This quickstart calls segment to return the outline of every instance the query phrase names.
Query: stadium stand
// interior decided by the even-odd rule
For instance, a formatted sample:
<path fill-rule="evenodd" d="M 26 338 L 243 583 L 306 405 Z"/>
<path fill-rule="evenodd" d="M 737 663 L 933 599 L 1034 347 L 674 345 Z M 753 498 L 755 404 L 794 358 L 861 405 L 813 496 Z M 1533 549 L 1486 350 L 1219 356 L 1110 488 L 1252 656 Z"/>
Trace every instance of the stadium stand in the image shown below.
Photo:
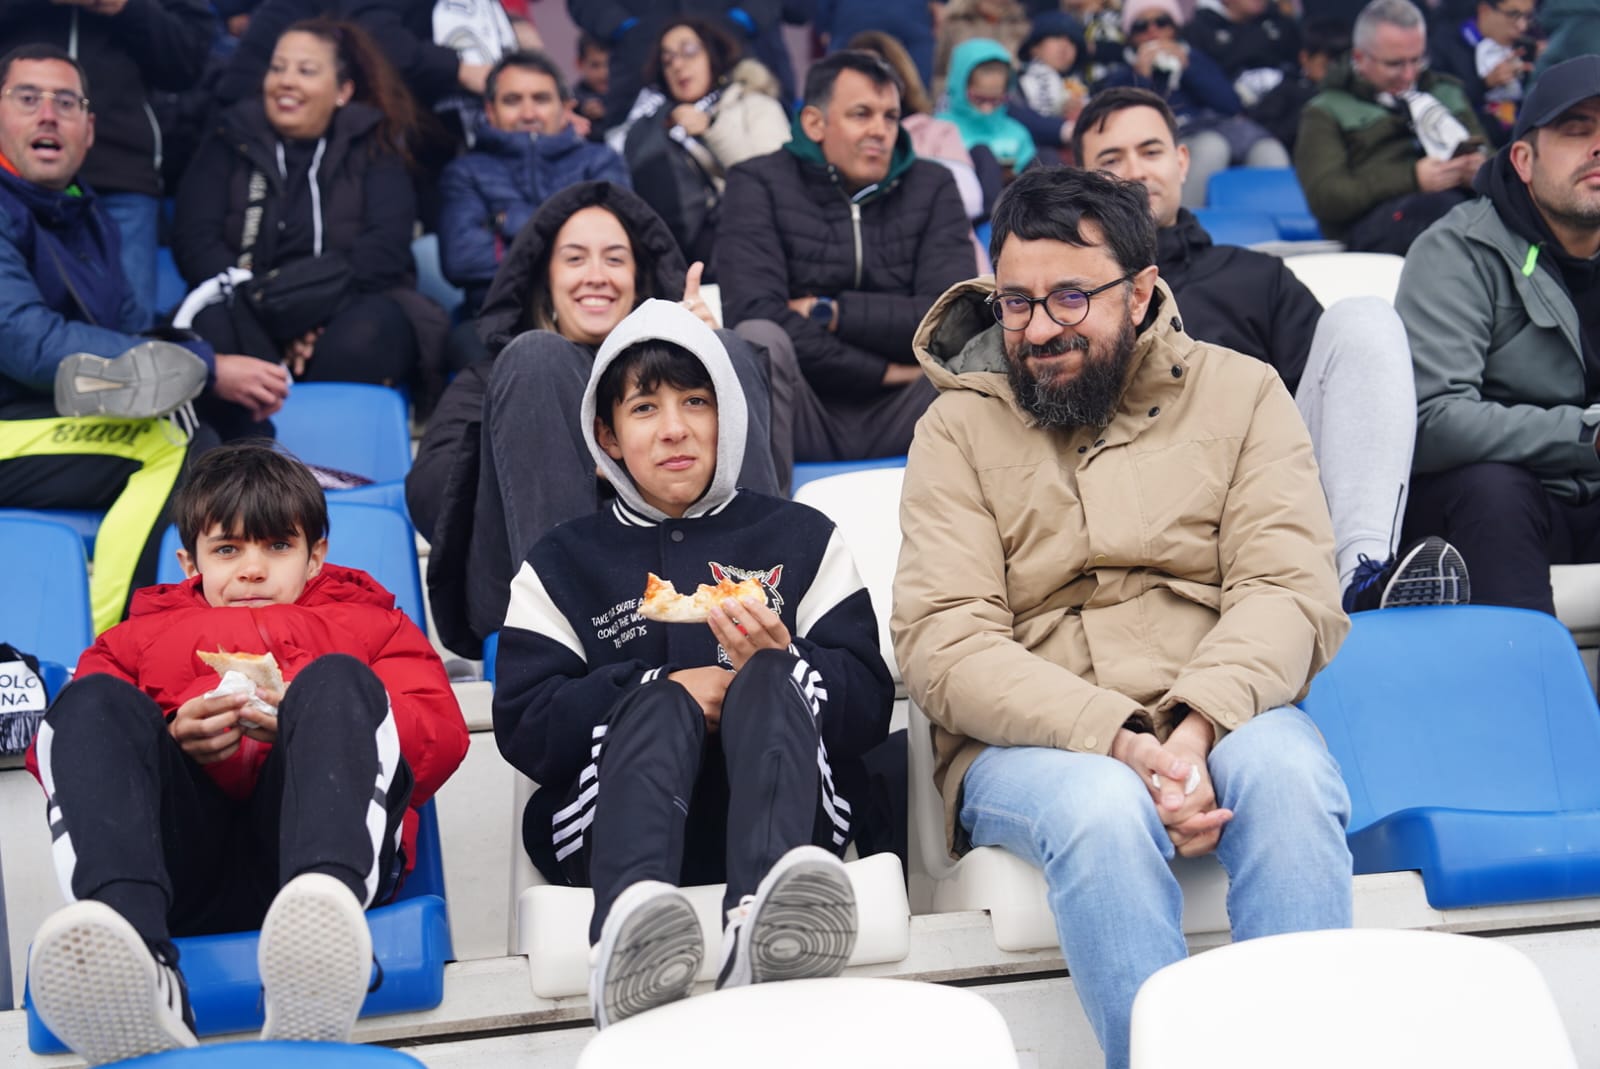
<path fill-rule="evenodd" d="M 1287 241 L 1316 240 L 1322 236 L 1317 222 L 1310 210 L 1293 168 L 1237 167 L 1211 175 L 1207 189 L 1207 208 L 1234 209 L 1265 213 L 1271 217 L 1281 239 Z"/>

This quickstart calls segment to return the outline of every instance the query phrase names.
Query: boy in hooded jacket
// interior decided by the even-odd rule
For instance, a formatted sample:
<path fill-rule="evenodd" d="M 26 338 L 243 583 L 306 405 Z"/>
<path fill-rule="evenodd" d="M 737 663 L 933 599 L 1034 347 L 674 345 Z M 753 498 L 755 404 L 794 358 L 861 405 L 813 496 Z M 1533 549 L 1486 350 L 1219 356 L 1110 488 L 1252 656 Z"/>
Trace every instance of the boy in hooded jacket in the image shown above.
<path fill-rule="evenodd" d="M 732 364 L 718 336 L 679 304 L 650 299 L 619 324 L 598 352 L 581 409 L 592 453 L 618 494 L 610 508 L 555 528 L 535 545 L 513 581 L 498 653 L 494 727 L 502 754 L 539 785 L 523 815 L 524 846 L 547 880 L 594 888 L 590 1000 L 599 1027 L 687 995 L 705 951 L 696 914 L 678 885 L 727 882 L 719 986 L 838 974 L 855 944 L 856 916 L 851 884 L 839 858 L 852 835 L 852 787 L 862 779 L 859 758 L 885 737 L 893 693 L 870 600 L 840 535 L 826 517 L 804 505 L 735 488 L 746 432 L 745 403 Z M 637 613 L 649 572 L 690 593 L 700 583 L 756 578 L 765 595 L 720 602 L 705 623 L 661 623 Z"/>
<path fill-rule="evenodd" d="M 264 1039 L 346 1041 L 368 990 L 373 954 L 364 909 L 390 901 L 415 857 L 416 813 L 464 759 L 468 734 L 439 657 L 389 593 L 362 571 L 326 564 L 328 518 L 324 495 L 306 466 L 266 444 L 241 444 L 213 450 L 198 461 L 175 503 L 187 581 L 136 592 L 128 620 L 99 636 L 45 717 L 27 762 L 46 792 L 56 868 L 68 905 L 48 918 L 35 936 L 29 962 L 31 993 L 40 1016 L 72 1050 L 94 1065 L 195 1044 L 194 1021 L 172 937 L 261 928 L 258 959 L 265 996 Z M 217 651 L 246 663 L 255 684 L 224 677 L 198 655 Z M 280 677 L 261 669 L 261 655 L 271 655 Z"/>

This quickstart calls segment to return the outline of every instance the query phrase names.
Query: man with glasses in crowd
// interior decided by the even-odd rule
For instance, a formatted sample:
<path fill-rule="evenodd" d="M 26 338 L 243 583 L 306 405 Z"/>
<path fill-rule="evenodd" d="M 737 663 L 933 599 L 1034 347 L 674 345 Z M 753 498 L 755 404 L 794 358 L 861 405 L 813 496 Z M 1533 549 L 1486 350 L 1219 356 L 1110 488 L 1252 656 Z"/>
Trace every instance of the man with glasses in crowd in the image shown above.
<path fill-rule="evenodd" d="M 97 632 L 120 620 L 131 589 L 153 582 L 166 505 L 189 452 L 202 448 L 202 440 L 154 418 L 177 410 L 206 388 L 265 417 L 278 410 L 289 389 L 284 368 L 240 355 L 216 354 L 204 342 L 148 342 L 137 333 L 147 324 L 120 266 L 118 230 L 101 211 L 95 194 L 76 177 L 95 134 L 83 69 L 64 51 L 49 43 L 20 46 L 0 59 L 0 508 L 108 510 L 97 537 L 90 593 Z"/>
<path fill-rule="evenodd" d="M 1471 198 L 1471 183 L 1484 159 L 1485 136 L 1466 92 L 1455 78 L 1428 70 L 1425 23 L 1421 11 L 1408 0 L 1371 0 L 1355 21 L 1352 59 L 1331 69 L 1322 90 L 1303 110 L 1294 156 L 1295 168 L 1310 207 L 1328 238 L 1344 241 L 1351 250 L 1404 254 L 1417 235 L 1459 203 Z"/>
<path fill-rule="evenodd" d="M 1537 56 L 1537 43 L 1528 35 L 1535 13 L 1535 0 L 1480 0 L 1473 15 L 1439 34 L 1429 47 L 1434 69 L 1460 79 L 1493 144 L 1499 146 L 1508 141 Z"/>
<path fill-rule="evenodd" d="M 1312 721 L 1292 705 L 1337 650 L 1350 624 L 1340 608 L 1331 529 L 1309 437 L 1287 389 L 1267 364 L 1184 334 L 1171 290 L 1157 277 L 1155 226 L 1144 187 L 1100 173 L 1036 168 L 1017 178 L 992 215 L 995 277 L 959 283 L 940 298 L 917 331 L 918 358 L 940 394 L 919 424 L 906 469 L 891 630 L 908 692 L 930 718 L 950 850 L 997 845 L 1042 869 L 1068 968 L 1111 1069 L 1126 1067 L 1132 999 L 1147 976 L 1186 955 L 1180 888 L 1168 862 L 1215 852 L 1230 876 L 1228 910 L 1235 939 L 1351 924 L 1351 860 L 1344 837 L 1350 802 L 1339 773 Z"/>

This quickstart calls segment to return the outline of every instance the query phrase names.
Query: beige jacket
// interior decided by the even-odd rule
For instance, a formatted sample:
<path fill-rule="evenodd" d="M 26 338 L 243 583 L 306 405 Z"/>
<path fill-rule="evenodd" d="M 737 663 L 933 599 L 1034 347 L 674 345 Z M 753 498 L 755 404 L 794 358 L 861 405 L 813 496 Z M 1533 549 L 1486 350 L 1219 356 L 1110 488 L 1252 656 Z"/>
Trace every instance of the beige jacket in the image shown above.
<path fill-rule="evenodd" d="M 720 99 L 712 123 L 699 139 L 709 148 L 723 172 L 746 160 L 775 151 L 791 140 L 791 126 L 789 114 L 780 99 L 781 88 L 775 77 L 758 61 L 747 59 L 741 61 L 734 69 Z"/>
<path fill-rule="evenodd" d="M 1126 393 L 1104 432 L 1039 430 L 1015 403 L 1006 380 L 1000 330 L 982 301 L 994 283 L 987 277 L 958 284 L 937 300 L 914 336 L 918 357 L 941 394 L 916 428 L 901 505 L 903 541 L 894 591 L 892 632 L 906 688 L 934 723 L 935 777 L 945 800 L 948 843 L 957 852 L 956 817 L 961 782 L 972 761 L 987 745 L 1033 745 L 1107 754 L 1115 734 L 1130 718 L 1147 718 L 1164 738 L 1181 703 L 1214 722 L 1219 735 L 1302 695 L 1341 643 L 1350 623 L 1340 608 L 1331 526 L 1309 437 L 1290 395 L 1270 365 L 1183 335 L 1176 302 L 1165 283 L 1158 283 L 1153 324 L 1140 334 Z"/>

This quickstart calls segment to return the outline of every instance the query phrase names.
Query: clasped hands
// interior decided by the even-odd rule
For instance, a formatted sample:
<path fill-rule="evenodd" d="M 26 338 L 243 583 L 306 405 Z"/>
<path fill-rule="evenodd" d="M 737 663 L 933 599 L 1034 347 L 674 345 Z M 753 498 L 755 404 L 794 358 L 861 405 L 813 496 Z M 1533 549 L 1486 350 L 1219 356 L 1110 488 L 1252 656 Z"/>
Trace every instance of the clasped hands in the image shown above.
<path fill-rule="evenodd" d="M 1153 735 L 1120 729 L 1113 741 L 1110 756 L 1128 765 L 1140 778 L 1156 807 L 1159 816 L 1180 857 L 1199 857 L 1215 849 L 1223 829 L 1233 815 L 1232 811 L 1218 807 L 1207 761 L 1215 736 L 1214 727 L 1199 714 L 1191 712 L 1175 729 L 1164 744 Z M 1197 770 L 1199 779 L 1193 792 L 1185 793 L 1185 784 Z"/>

